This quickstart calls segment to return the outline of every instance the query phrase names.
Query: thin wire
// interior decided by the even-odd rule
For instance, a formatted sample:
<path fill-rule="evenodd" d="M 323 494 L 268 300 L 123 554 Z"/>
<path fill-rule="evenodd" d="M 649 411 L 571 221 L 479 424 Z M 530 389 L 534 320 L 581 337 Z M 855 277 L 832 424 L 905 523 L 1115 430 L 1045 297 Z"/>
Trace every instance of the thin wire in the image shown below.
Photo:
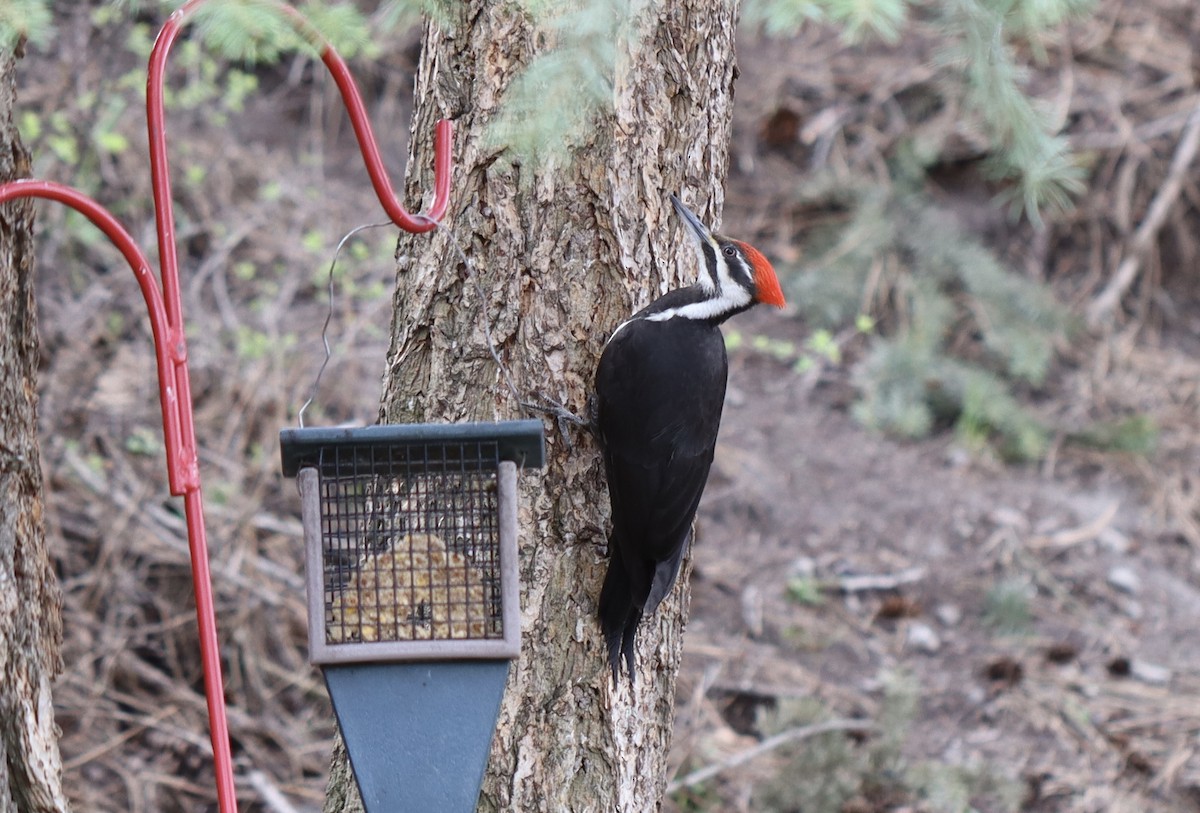
<path fill-rule="evenodd" d="M 565 423 L 573 423 L 587 426 L 589 422 L 576 416 L 561 405 L 546 396 L 540 396 L 550 403 L 549 407 L 527 401 L 520 393 L 507 366 L 502 359 L 496 347 L 487 312 L 487 297 L 473 263 L 450 229 L 438 222 L 433 221 L 437 230 L 445 234 L 466 268 L 480 301 L 478 312 L 480 325 L 484 333 L 489 352 L 501 374 L 510 393 L 519 406 L 527 411 L 551 415 L 558 421 L 561 432 L 566 436 Z M 325 355 L 314 381 L 310 397 L 300 409 L 297 416 L 300 428 L 304 427 L 303 415 L 306 410 L 317 397 L 322 376 L 333 354 L 327 337 L 334 310 L 334 272 L 339 254 L 347 241 L 361 231 L 392 225 L 391 221 L 373 224 L 367 224 L 354 228 L 343 237 L 336 248 L 328 273 L 328 308 L 321 334 Z M 415 215 L 417 219 L 426 220 L 425 215 Z"/>
<path fill-rule="evenodd" d="M 334 271 L 341 251 L 346 243 L 354 236 L 360 232 L 371 229 L 393 225 L 391 220 L 379 223 L 360 225 L 351 230 L 341 239 L 336 248 L 328 270 L 328 307 L 321 333 L 321 338 L 324 349 L 324 358 L 316 375 L 311 391 L 310 396 L 300 409 L 297 416 L 299 427 L 304 428 L 304 413 L 317 397 L 322 376 L 331 358 L 332 353 L 328 337 L 328 331 L 334 313 L 335 293 Z"/>

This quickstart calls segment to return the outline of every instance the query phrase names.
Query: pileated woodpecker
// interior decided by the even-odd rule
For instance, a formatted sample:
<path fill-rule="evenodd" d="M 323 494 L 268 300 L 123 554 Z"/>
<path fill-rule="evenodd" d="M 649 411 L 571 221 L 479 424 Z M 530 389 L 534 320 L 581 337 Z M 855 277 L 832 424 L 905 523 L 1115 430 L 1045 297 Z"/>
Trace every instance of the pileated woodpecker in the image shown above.
<path fill-rule="evenodd" d="M 782 307 L 785 303 L 775 272 L 765 257 L 748 244 L 712 233 L 673 195 L 673 205 L 694 242 L 700 272 L 697 284 L 667 293 L 616 327 L 602 354 L 596 374 L 595 426 L 603 452 L 611 505 L 610 561 L 599 601 L 599 614 L 615 682 L 623 655 L 632 682 L 635 676 L 634 651 L 636 629 L 643 615 L 652 614 L 674 585 L 714 455 L 727 381 L 727 355 L 719 324 L 760 302 Z"/>

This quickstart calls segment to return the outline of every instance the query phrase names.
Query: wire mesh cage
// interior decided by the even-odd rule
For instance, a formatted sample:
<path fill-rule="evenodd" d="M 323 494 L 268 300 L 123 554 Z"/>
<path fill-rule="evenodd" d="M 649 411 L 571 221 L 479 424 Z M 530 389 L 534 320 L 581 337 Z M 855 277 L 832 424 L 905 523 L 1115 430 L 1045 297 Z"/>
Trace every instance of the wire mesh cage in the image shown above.
<path fill-rule="evenodd" d="M 284 474 L 297 477 L 301 495 L 306 554 L 311 662 L 319 664 L 377 661 L 515 657 L 519 650 L 519 618 L 516 547 L 517 517 L 516 467 L 543 465 L 542 423 L 535 421 L 470 424 L 388 425 L 354 429 L 291 429 L 280 432 Z"/>

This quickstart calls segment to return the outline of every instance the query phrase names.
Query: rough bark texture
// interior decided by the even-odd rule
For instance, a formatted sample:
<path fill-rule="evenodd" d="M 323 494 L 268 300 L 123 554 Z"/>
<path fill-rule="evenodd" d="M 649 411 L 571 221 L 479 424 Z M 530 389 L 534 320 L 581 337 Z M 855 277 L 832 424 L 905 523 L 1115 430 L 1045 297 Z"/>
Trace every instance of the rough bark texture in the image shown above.
<path fill-rule="evenodd" d="M 445 234 L 401 238 L 392 342 L 384 384 L 382 416 L 386 422 L 525 418 L 490 355 L 480 319 L 487 318 L 498 350 L 524 398 L 542 392 L 583 414 L 600 350 L 614 327 L 651 299 L 696 277 L 694 254 L 672 216 L 668 193 L 677 192 L 711 223 L 723 204 L 735 72 L 733 42 L 737 3 L 730 0 L 679 0 L 639 4 L 620 48 L 611 109 L 599 113 L 587 144 L 577 145 L 572 164 L 539 171 L 513 164 L 483 140 L 510 84 L 550 35 L 534 28 L 515 3 L 478 1 L 452 5 L 454 18 L 426 28 L 416 94 L 409 201 L 430 187 L 431 138 L 436 118 L 456 120 L 454 192 L 446 223 L 473 262 L 484 299 Z M 522 476 L 521 549 L 523 652 L 512 670 L 480 802 L 480 810 L 650 812 L 660 803 L 688 598 L 686 571 L 674 593 L 639 632 L 637 685 L 612 685 L 595 614 L 604 569 L 608 506 L 601 461 L 592 439 L 576 433 L 572 450 L 549 421 L 547 467 Z M 336 758 L 328 811 L 358 809 L 342 760 Z"/>
<path fill-rule="evenodd" d="M 43 522 L 42 481 L 37 436 L 36 368 L 39 356 L 33 292 L 32 205 L 28 200 L 0 206 L 0 812 L 41 813 L 69 809 L 62 789 L 60 760 L 50 689 L 51 680 L 60 672 L 61 600 L 46 550 Z M 29 175 L 30 161 L 13 125 L 14 87 L 14 59 L 6 53 L 0 57 L 0 183 Z"/>

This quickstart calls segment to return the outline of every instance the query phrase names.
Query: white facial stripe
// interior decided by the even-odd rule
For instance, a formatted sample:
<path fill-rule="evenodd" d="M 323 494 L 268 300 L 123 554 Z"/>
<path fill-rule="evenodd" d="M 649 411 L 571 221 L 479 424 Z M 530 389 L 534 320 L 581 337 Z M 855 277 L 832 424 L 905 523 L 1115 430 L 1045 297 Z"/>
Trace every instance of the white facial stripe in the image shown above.
<path fill-rule="evenodd" d="M 716 246 L 717 273 L 718 287 L 722 295 L 726 295 L 736 287 L 740 287 L 732 280 L 728 263 L 726 258 L 720 247 Z"/>
<path fill-rule="evenodd" d="M 746 281 L 740 281 L 733 276 L 733 268 L 723 252 L 718 254 L 718 274 L 721 293 L 732 291 L 734 287 L 742 289 L 746 288 Z M 749 269 L 744 257 L 738 249 L 734 247 L 733 251 L 738 251 L 737 268 L 752 282 L 752 273 Z"/>
<path fill-rule="evenodd" d="M 738 285 L 732 284 L 723 295 L 710 299 L 670 309 L 645 317 L 647 321 L 663 322 L 675 317 L 680 317 L 698 320 L 710 319 L 749 304 L 751 300 L 750 292 Z"/>

